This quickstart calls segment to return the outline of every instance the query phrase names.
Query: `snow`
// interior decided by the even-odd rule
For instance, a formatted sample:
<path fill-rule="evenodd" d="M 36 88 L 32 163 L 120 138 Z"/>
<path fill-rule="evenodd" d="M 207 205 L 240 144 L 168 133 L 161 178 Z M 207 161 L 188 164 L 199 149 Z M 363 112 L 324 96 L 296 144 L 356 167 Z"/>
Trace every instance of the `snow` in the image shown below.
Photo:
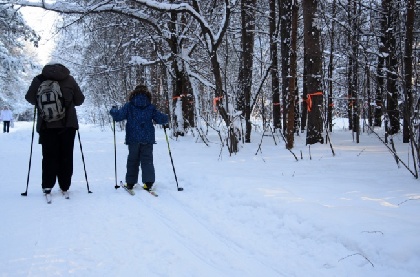
<path fill-rule="evenodd" d="M 174 175 L 163 130 L 157 127 L 157 143 L 154 149 L 158 198 L 152 197 L 137 187 L 135 196 L 131 196 L 121 188 L 115 190 L 114 151 L 113 132 L 90 125 L 81 125 L 80 133 L 85 161 L 89 187 L 93 193 L 88 193 L 78 139 L 76 135 L 74 155 L 75 166 L 69 201 L 61 196 L 56 185 L 53 191 L 53 204 L 47 205 L 41 191 L 41 149 L 35 133 L 28 191 L 27 197 L 20 195 L 26 188 L 31 141 L 32 122 L 15 122 L 15 126 L 9 134 L 0 134 L 2 178 L 0 200 L 2 215 L 0 265 L 0 276 L 269 276 L 420 276 L 420 189 L 419 182 L 403 167 L 398 167 L 393 157 L 375 135 L 362 133 L 359 145 L 352 140 L 351 133 L 337 126 L 331 135 L 336 157 L 332 155 L 329 144 L 312 145 L 310 149 L 304 145 L 304 135 L 296 137 L 296 146 L 293 152 L 299 157 L 297 162 L 276 135 L 276 146 L 271 136 L 264 137 L 261 150 L 256 154 L 261 137 L 261 132 L 253 132 L 253 143 L 247 145 L 237 154 L 230 157 L 225 148 L 221 153 L 217 134 L 210 134 L 210 148 L 191 135 L 169 140 L 179 185 L 185 191 L 177 191 Z M 117 132 L 117 180 L 124 180 L 127 149 L 124 143 L 124 132 Z M 397 136 L 394 142 L 402 160 L 412 166 L 408 145 Z"/>

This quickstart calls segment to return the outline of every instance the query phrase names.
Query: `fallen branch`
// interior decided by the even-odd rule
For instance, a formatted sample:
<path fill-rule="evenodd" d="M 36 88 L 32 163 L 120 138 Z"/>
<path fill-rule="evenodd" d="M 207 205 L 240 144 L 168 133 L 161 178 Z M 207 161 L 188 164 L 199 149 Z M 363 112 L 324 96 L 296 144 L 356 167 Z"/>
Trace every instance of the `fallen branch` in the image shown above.
<path fill-rule="evenodd" d="M 385 234 L 381 231 L 362 231 L 362 233 L 379 233 L 383 235 Z"/>
<path fill-rule="evenodd" d="M 399 206 L 411 200 L 420 200 L 420 198 L 412 198 L 408 199 L 398 204 L 398 206 Z"/>
<path fill-rule="evenodd" d="M 342 258 L 339 260 L 337 261 L 339 262 L 343 260 L 353 256 L 358 255 L 362 256 L 364 259 L 370 263 L 373 268 L 374 266 L 374 265 L 367 257 L 362 254 L 358 253 L 354 253 L 354 254 L 349 255 L 343 258 Z"/>
<path fill-rule="evenodd" d="M 297 157 L 291 149 L 288 149 L 286 146 L 286 148 L 294 157 L 297 162 L 298 160 L 298 158 Z M 286 140 L 281 130 L 279 128 L 278 130 L 282 138 L 285 143 L 286 144 L 287 144 Z"/>
<path fill-rule="evenodd" d="M 397 160 L 403 164 L 406 169 L 417 179 L 418 178 L 418 174 L 414 173 L 399 157 L 397 153 L 391 149 L 377 133 L 373 130 L 371 126 L 368 125 L 368 127 L 379 139 L 388 149 L 393 155 L 396 160 Z"/>

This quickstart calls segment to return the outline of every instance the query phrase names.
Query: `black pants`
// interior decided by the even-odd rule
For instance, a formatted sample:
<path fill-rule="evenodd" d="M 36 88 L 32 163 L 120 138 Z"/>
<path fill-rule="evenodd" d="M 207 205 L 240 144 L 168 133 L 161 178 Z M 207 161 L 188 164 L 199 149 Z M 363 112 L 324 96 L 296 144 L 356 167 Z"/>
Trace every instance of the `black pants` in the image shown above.
<path fill-rule="evenodd" d="M 40 131 L 40 142 L 42 145 L 42 153 L 43 157 L 42 162 L 42 188 L 53 188 L 57 178 L 60 187 L 63 191 L 67 191 L 71 184 L 71 180 L 73 172 L 73 152 L 76 129 L 72 128 L 59 128 L 55 129 L 48 129 Z"/>
<path fill-rule="evenodd" d="M 138 143 L 128 145 L 129 153 L 127 159 L 127 163 L 126 184 L 136 184 L 138 181 L 139 170 L 139 166 L 141 167 L 142 175 L 142 183 L 155 183 L 155 171 L 153 161 L 153 144 L 144 144 Z"/>
<path fill-rule="evenodd" d="M 4 134 L 5 132 L 9 133 L 10 121 L 3 121 L 3 130 Z"/>

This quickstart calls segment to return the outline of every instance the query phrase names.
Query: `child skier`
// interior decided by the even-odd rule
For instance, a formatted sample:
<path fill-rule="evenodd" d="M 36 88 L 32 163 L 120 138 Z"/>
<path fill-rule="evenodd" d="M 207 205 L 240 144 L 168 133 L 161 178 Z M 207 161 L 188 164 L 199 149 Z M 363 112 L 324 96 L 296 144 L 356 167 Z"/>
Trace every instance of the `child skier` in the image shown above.
<path fill-rule="evenodd" d="M 151 94 L 145 85 L 138 85 L 128 96 L 128 102 L 119 109 L 115 106 L 109 111 L 115 121 L 119 121 L 126 120 L 126 131 L 125 144 L 127 144 L 129 152 L 127 157 L 126 188 L 132 190 L 134 185 L 138 182 L 139 167 L 141 165 L 143 189 L 150 191 L 155 181 L 155 171 L 153 161 L 153 144 L 155 144 L 155 134 L 154 123 L 161 124 L 166 128 L 168 123 L 168 116 L 157 110 L 155 106 L 151 103 Z"/>

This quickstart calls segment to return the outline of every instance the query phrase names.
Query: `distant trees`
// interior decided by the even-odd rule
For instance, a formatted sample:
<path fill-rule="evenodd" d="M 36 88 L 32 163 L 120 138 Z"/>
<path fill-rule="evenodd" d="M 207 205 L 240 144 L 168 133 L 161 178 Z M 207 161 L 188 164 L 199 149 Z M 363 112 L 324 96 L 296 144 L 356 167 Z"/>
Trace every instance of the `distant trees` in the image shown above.
<path fill-rule="evenodd" d="M 24 50 L 27 42 L 37 46 L 40 37 L 25 23 L 19 11 L 8 5 L 0 5 L 0 106 L 7 105 L 11 107 L 15 113 L 20 113 L 25 111 L 25 107 L 20 107 L 18 104 L 23 97 L 26 87 L 28 75 L 32 78 L 32 69 L 36 66 L 36 61 L 32 55 Z"/>
<path fill-rule="evenodd" d="M 252 130 L 262 122 L 264 130 L 268 127 L 286 134 L 286 147 L 291 150 L 300 123 L 300 131 L 306 133 L 306 144 L 323 143 L 324 128 L 332 131 L 334 116 L 346 117 L 358 143 L 361 125 L 382 126 L 383 120 L 389 124 L 388 135 L 397 134 L 400 130 L 400 119 L 404 122 L 404 135 L 410 133 L 419 84 L 418 33 L 413 32 L 420 23 L 415 15 L 418 8 L 415 1 L 387 0 L 378 1 L 346 0 L 280 0 L 260 1 L 254 0 L 174 1 L 155 1 L 137 0 L 113 2 L 65 0 L 57 4 L 19 0 L 20 5 L 37 6 L 67 14 L 66 29 L 73 28 L 84 40 L 71 40 L 72 51 L 66 51 L 82 63 L 78 68 L 90 90 L 90 98 L 94 104 L 91 116 L 101 124 L 107 124 L 109 105 L 124 102 L 126 94 L 139 82 L 144 82 L 154 91 L 154 103 L 171 114 L 174 135 L 183 135 L 189 132 L 198 132 L 204 142 L 207 127 L 219 131 L 222 146 L 227 144 L 230 154 L 240 150 L 240 141 L 248 142 L 252 141 Z"/>

